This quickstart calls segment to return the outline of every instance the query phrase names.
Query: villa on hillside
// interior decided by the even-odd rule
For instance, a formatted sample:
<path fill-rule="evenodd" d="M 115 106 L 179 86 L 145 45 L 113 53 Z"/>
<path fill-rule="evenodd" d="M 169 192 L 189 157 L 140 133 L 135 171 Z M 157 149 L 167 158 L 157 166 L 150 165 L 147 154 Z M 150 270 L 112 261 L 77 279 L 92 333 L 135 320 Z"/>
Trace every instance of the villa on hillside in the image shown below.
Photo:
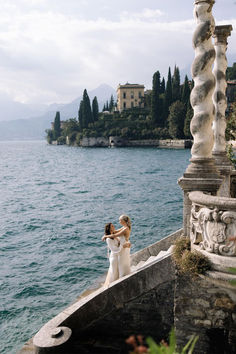
<path fill-rule="evenodd" d="M 144 106 L 144 85 L 126 83 L 125 85 L 119 85 L 117 89 L 117 107 L 118 111 L 123 111 L 123 110 L 132 108 L 137 107 L 143 108 Z"/>

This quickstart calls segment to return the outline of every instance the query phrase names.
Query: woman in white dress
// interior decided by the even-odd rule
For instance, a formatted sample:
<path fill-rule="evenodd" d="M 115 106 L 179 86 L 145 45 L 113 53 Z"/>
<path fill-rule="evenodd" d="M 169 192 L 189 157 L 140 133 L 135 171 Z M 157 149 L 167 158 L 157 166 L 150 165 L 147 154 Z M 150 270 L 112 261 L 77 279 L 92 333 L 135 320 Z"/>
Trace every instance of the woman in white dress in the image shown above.
<path fill-rule="evenodd" d="M 122 226 L 119 230 L 115 230 L 114 232 L 109 235 L 104 235 L 102 239 L 103 241 L 106 240 L 111 239 L 116 240 L 114 239 L 118 238 L 120 242 L 120 250 L 117 254 L 118 258 L 117 256 L 116 263 L 118 260 L 118 270 L 119 278 L 120 278 L 126 275 L 130 274 L 130 247 L 131 245 L 129 241 L 131 230 L 131 222 L 130 218 L 126 215 L 121 215 L 119 219 L 119 221 Z"/>
<path fill-rule="evenodd" d="M 109 256 L 109 260 L 110 264 L 108 272 L 104 286 L 106 287 L 112 282 L 118 279 L 119 279 L 118 257 L 118 255 L 123 247 L 123 246 L 120 245 L 120 241 L 119 238 L 114 238 L 116 239 L 111 238 L 107 238 L 106 241 L 108 248 Z M 111 223 L 109 223 L 105 225 L 105 235 L 110 235 L 114 234 L 115 230 L 115 226 Z"/>

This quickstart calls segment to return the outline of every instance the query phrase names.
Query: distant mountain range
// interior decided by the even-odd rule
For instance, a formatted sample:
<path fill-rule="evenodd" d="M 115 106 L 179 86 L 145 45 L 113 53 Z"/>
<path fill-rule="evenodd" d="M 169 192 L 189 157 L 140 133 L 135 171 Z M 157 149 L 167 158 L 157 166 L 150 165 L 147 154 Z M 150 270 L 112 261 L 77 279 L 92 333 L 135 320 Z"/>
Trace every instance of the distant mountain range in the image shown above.
<path fill-rule="evenodd" d="M 0 140 L 41 139 L 45 137 L 45 130 L 51 127 L 50 123 L 54 120 L 56 111 L 60 111 L 61 120 L 65 120 L 71 118 L 78 118 L 78 111 L 80 102 L 82 98 L 82 95 L 68 104 L 53 104 L 49 106 L 43 105 L 28 105 L 7 100 L 2 101 L 0 98 L 1 115 L 0 128 Z M 91 102 L 96 95 L 97 97 L 100 110 L 102 110 L 104 104 L 107 100 L 109 101 L 112 94 L 116 99 L 116 91 L 110 86 L 106 84 L 102 84 L 94 90 L 88 91 Z M 12 119 L 15 117 L 19 119 Z"/>

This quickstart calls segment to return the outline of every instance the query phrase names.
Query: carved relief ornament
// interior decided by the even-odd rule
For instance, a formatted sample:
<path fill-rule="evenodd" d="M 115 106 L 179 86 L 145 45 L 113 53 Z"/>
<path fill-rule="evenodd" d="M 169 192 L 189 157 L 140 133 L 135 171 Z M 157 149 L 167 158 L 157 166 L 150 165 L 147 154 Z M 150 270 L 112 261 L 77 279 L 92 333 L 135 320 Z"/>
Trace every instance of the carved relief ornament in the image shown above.
<path fill-rule="evenodd" d="M 232 211 L 224 211 L 217 208 L 211 209 L 206 207 L 202 207 L 194 203 L 193 204 L 191 212 L 190 227 L 190 239 L 193 244 L 200 244 L 201 248 L 208 252 L 217 254 L 225 256 L 236 256 L 236 241 L 229 241 L 229 238 L 236 235 L 236 212 Z"/>

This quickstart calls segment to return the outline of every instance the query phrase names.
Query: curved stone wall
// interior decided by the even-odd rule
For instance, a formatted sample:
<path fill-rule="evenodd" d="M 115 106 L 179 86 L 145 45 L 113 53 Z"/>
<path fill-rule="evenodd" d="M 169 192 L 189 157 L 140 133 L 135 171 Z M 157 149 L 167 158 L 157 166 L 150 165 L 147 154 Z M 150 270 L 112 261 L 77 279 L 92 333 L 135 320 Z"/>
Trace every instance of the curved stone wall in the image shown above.
<path fill-rule="evenodd" d="M 81 353 L 92 352 L 113 353 L 124 350 L 125 344 L 125 338 L 134 333 L 139 334 L 152 335 L 157 341 L 167 337 L 173 323 L 174 268 L 169 255 L 164 258 L 133 272 L 133 273 L 116 281 L 107 289 L 101 288 L 81 299 L 67 308 L 43 326 L 34 338 L 34 349 L 36 353 L 71 352 Z M 157 255 L 162 250 L 166 251 L 182 232 L 182 229 L 148 247 L 132 255 L 132 265 L 136 265 L 141 261 L 145 261 L 151 256 Z M 111 348 L 113 342 L 115 346 Z"/>

